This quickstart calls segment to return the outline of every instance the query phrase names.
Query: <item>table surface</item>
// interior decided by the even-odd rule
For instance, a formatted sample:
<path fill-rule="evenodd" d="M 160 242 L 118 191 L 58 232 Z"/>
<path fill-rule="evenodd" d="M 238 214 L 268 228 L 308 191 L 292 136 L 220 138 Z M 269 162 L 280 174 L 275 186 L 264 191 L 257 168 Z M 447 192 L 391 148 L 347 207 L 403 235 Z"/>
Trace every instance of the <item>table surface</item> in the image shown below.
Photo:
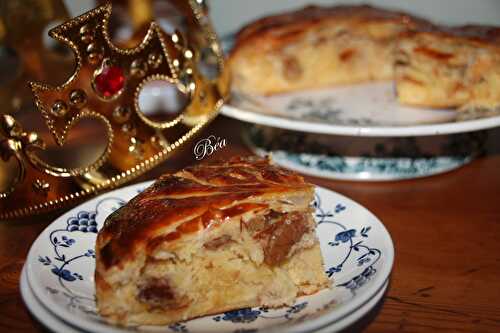
<path fill-rule="evenodd" d="M 432 330 L 442 332 L 500 332 L 500 129 L 489 130 L 488 153 L 464 167 L 446 174 L 415 180 L 373 183 L 338 181 L 306 177 L 312 183 L 329 188 L 345 195 L 360 203 L 380 218 L 389 230 L 395 245 L 395 262 L 388 291 L 383 299 L 373 310 L 352 326 L 345 332 L 428 332 Z M 30 246 L 42 230 L 61 212 L 20 221 L 0 221 L 0 332 L 43 332 L 44 328 L 29 314 L 22 301 L 19 290 L 19 276 Z M 228 145 L 210 158 L 222 158 L 236 154 L 247 155 L 251 154 L 239 138 L 244 124 L 220 116 L 200 136 L 205 137 L 212 134 L 226 139 Z M 152 179 L 164 172 L 170 172 L 196 162 L 192 153 L 192 144 L 175 155 L 163 165 L 139 180 Z"/>

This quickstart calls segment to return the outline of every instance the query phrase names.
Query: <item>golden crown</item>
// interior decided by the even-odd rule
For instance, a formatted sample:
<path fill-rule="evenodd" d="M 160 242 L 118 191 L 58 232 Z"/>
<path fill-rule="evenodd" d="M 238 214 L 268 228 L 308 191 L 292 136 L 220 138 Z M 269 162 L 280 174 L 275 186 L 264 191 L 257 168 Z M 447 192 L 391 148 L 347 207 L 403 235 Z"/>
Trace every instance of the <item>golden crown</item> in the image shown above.
<path fill-rule="evenodd" d="M 188 21 L 188 30 L 183 34 L 178 31 L 168 35 L 156 22 L 151 22 L 140 44 L 132 48 L 121 48 L 111 43 L 108 28 L 112 8 L 111 4 L 106 4 L 68 21 L 50 30 L 49 36 L 69 46 L 76 56 L 76 70 L 63 85 L 53 87 L 37 82 L 29 82 L 36 104 L 57 145 L 64 146 L 73 127 L 83 119 L 90 119 L 104 127 L 106 134 L 106 147 L 99 157 L 89 164 L 72 168 L 53 165 L 38 154 L 47 146 L 38 133 L 25 131 L 12 115 L 2 114 L 0 121 L 0 156 L 4 162 L 14 163 L 7 186 L 0 193 L 0 219 L 15 218 L 60 208 L 97 192 L 123 184 L 161 163 L 174 151 L 194 135 L 217 114 L 228 93 L 229 80 L 224 66 L 221 48 L 210 22 L 206 6 L 202 0 L 173 0 L 172 2 Z M 145 85 L 156 80 L 165 81 L 177 88 L 188 100 L 181 112 L 166 120 L 158 120 L 141 111 L 139 104 L 139 96 Z M 207 75 L 202 67 L 208 58 L 216 66 L 215 74 Z"/>

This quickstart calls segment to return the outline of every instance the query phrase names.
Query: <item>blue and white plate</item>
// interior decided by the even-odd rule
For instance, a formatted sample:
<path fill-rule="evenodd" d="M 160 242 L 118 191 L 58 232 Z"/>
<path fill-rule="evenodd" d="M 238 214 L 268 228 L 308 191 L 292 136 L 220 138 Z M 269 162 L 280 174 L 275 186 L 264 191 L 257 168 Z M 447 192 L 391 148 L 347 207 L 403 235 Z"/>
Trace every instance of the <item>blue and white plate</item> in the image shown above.
<path fill-rule="evenodd" d="M 42 305 L 34 295 L 29 285 L 24 267 L 21 273 L 20 289 L 22 297 L 31 314 L 39 321 L 43 323 L 45 327 L 55 333 L 78 333 L 82 332 L 75 327 L 68 324 L 52 314 L 49 310 Z M 384 295 L 390 281 L 386 281 L 384 285 L 376 295 L 350 315 L 343 318 L 319 330 L 315 331 L 315 333 L 331 333 L 342 329 L 359 319 L 377 305 Z"/>
<path fill-rule="evenodd" d="M 242 133 L 244 142 L 256 154 L 260 156 L 272 155 L 274 163 L 295 171 L 314 176 L 333 179 L 371 181 L 389 181 L 419 178 L 447 172 L 458 168 L 470 162 L 484 153 L 486 140 L 488 136 L 486 131 L 448 135 L 394 138 L 372 138 L 317 134 L 277 129 L 270 127 L 254 125 L 249 125 Z"/>
<path fill-rule="evenodd" d="M 32 315 L 47 328 L 52 332 L 57 333 L 77 333 L 82 332 L 75 327 L 71 326 L 57 317 L 52 314 L 49 310 L 42 305 L 34 295 L 30 286 L 27 279 L 25 266 L 22 268 L 20 279 L 20 292 L 24 302 L 26 306 Z"/>
<path fill-rule="evenodd" d="M 299 332 L 313 332 L 326 327 L 333 327 L 336 331 L 350 324 L 370 309 L 369 304 L 375 305 L 376 299 L 381 297 L 393 265 L 394 250 L 391 238 L 384 226 L 372 213 L 348 198 L 323 188 L 317 188 L 315 204 L 318 225 L 317 229 L 325 264 L 325 273 L 334 281 L 332 289 L 322 291 L 314 295 L 299 298 L 293 306 L 278 309 L 250 308 L 237 310 L 161 327 L 136 327 L 135 330 L 162 332 L 267 332 L 276 331 Z M 82 330 L 97 332 L 125 332 L 125 329 L 109 325 L 96 312 L 94 281 L 95 255 L 94 250 L 96 234 L 107 216 L 151 183 L 143 183 L 116 190 L 93 199 L 73 209 L 59 218 L 46 228 L 32 245 L 26 263 L 27 279 L 35 297 L 57 319 Z"/>
<path fill-rule="evenodd" d="M 456 112 L 452 110 L 409 107 L 398 103 L 392 81 L 339 86 L 268 96 L 253 96 L 234 91 L 230 102 L 221 109 L 224 115 L 255 124 L 290 130 L 319 134 L 371 137 L 408 137 L 436 135 L 470 132 L 500 126 L 500 108 L 493 110 L 471 110 L 467 112 Z M 465 25 L 471 22 L 488 25 L 496 25 L 500 20 L 500 2 L 494 1 L 440 0 L 439 9 L 429 1 L 395 1 L 373 0 L 369 3 L 374 6 L 387 7 L 391 10 L 399 10 L 427 18 L 439 24 Z M 235 33 L 248 23 L 263 17 L 298 9 L 310 4 L 311 0 L 284 0 L 278 1 L 254 0 L 250 6 L 246 0 L 217 0 L 210 3 L 214 25 L 221 38 L 223 50 L 227 53 L 233 48 Z M 314 4 L 330 6 L 335 2 L 331 0 L 315 0 Z M 356 1 L 343 1 L 349 3 Z"/>
<path fill-rule="evenodd" d="M 222 114 L 246 122 L 278 128 L 320 134 L 357 136 L 362 137 L 408 137 L 436 135 L 471 132 L 500 126 L 500 108 L 492 110 L 476 109 L 460 112 L 445 109 L 439 110 L 435 109 L 410 107 L 399 104 L 394 93 L 393 83 L 383 82 L 361 84 L 304 91 L 268 96 L 253 96 L 238 92 L 233 92 L 230 102 L 221 109 Z"/>
<path fill-rule="evenodd" d="M 84 332 L 75 327 L 68 324 L 52 314 L 49 310 L 42 305 L 34 295 L 28 281 L 24 267 L 21 273 L 20 288 L 21 294 L 25 304 L 33 316 L 39 321 L 43 323 L 46 328 L 55 333 L 77 333 Z M 384 285 L 376 295 L 350 315 L 343 318 L 322 329 L 315 331 L 315 333 L 331 333 L 342 329 L 359 319 L 377 305 L 384 295 L 390 281 L 386 281 Z"/>

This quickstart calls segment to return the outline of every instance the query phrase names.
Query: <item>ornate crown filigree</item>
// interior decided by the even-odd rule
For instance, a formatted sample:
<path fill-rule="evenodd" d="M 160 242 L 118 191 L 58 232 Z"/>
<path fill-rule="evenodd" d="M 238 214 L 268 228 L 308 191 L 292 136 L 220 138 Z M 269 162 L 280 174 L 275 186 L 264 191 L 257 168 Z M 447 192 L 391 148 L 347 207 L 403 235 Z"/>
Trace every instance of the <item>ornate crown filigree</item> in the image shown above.
<path fill-rule="evenodd" d="M 53 138 L 59 146 L 64 146 L 73 127 L 84 118 L 101 123 L 106 130 L 106 147 L 100 156 L 90 164 L 73 168 L 55 166 L 45 161 L 39 154 L 46 146 L 37 133 L 26 133 L 11 115 L 2 115 L 0 122 L 0 157 L 6 162 L 15 160 L 16 166 L 6 190 L 0 192 L 0 219 L 20 217 L 58 208 L 94 193 L 120 185 L 152 168 L 166 159 L 168 155 L 188 140 L 215 116 L 227 96 L 229 80 L 224 66 L 222 52 L 216 36 L 208 18 L 207 8 L 202 0 L 173 0 L 173 4 L 185 15 L 189 28 L 184 35 L 178 31 L 168 35 L 156 23 L 152 22 L 139 45 L 127 49 L 118 47 L 109 39 L 108 24 L 112 8 L 110 4 L 101 6 L 52 29 L 48 35 L 69 46 L 76 55 L 76 68 L 73 75 L 61 86 L 51 87 L 41 83 L 29 82 L 37 107 L 41 112 Z M 145 84 L 154 80 L 168 81 L 187 97 L 188 102 L 180 114 L 165 121 L 160 121 L 142 112 L 139 106 L 139 95 Z M 202 63 L 209 54 L 217 69 L 215 77 L 207 76 L 201 69 Z"/>

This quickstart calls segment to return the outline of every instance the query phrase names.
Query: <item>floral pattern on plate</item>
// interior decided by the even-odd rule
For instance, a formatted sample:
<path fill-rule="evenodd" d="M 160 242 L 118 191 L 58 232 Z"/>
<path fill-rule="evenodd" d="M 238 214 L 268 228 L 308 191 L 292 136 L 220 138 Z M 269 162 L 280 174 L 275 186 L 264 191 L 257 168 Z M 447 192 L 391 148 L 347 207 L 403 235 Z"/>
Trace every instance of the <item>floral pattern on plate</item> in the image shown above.
<path fill-rule="evenodd" d="M 447 172 L 465 165 L 484 152 L 484 144 L 487 138 L 487 132 L 483 131 L 462 134 L 428 137 L 382 138 L 359 138 L 314 134 L 277 129 L 261 126 L 249 126 L 244 131 L 243 138 L 247 145 L 257 154 L 261 156 L 272 154 L 274 162 L 287 168 L 310 175 L 334 179 L 365 180 L 392 180 L 417 178 Z"/>
<path fill-rule="evenodd" d="M 469 132 L 496 127 L 500 125 L 500 108 L 489 110 L 478 108 L 462 111 L 458 111 L 447 109 L 438 110 L 429 108 L 420 108 L 407 106 L 399 104 L 393 90 L 393 82 L 373 82 L 352 85 L 332 87 L 266 96 L 254 96 L 240 92 L 233 92 L 231 101 L 220 110 L 224 115 L 250 123 L 291 130 L 320 134 L 360 136 L 365 137 L 399 137 L 437 135 Z"/>
<path fill-rule="evenodd" d="M 316 210 L 317 230 L 325 264 L 325 272 L 334 282 L 334 288 L 322 291 L 314 295 L 299 298 L 294 305 L 278 309 L 258 308 L 246 308 L 175 324 L 159 327 L 137 327 L 135 329 L 162 332 L 263 332 L 269 329 L 281 328 L 291 332 L 313 330 L 331 323 L 354 311 L 377 294 L 386 281 L 392 267 L 393 247 L 390 237 L 381 223 L 368 211 L 349 199 L 325 189 L 317 188 L 314 206 Z M 106 217 L 142 190 L 148 184 L 140 184 L 114 191 L 92 200 L 74 209 L 52 223 L 39 237 L 33 245 L 27 260 L 27 273 L 29 282 L 40 301 L 62 319 L 82 329 L 94 331 L 120 332 L 125 330 L 106 324 L 98 315 L 95 304 L 93 275 L 95 264 L 95 255 L 93 251 L 97 231 L 103 224 Z"/>

